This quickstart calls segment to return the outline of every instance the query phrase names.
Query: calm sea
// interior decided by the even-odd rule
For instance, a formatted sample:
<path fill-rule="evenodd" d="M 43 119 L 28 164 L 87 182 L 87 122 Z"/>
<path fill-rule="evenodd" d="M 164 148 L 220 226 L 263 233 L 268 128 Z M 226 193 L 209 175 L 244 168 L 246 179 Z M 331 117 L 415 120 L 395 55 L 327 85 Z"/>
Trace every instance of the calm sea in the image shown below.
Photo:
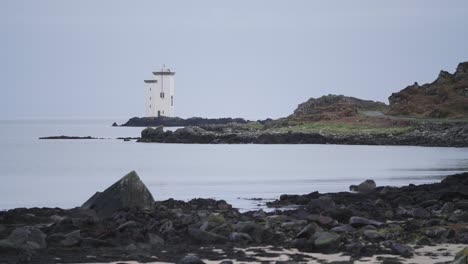
<path fill-rule="evenodd" d="M 142 128 L 111 127 L 112 122 L 121 120 L 35 120 L 31 121 L 0 121 L 0 210 L 18 207 L 59 207 L 68 208 L 79 206 L 97 191 L 102 191 L 131 170 L 136 170 L 157 201 L 172 198 L 186 200 L 198 197 L 224 199 L 236 207 L 243 209 L 257 208 L 259 202 L 250 198 L 276 199 L 281 194 L 303 194 L 315 191 L 326 192 L 346 191 L 351 184 L 357 184 L 366 179 L 374 179 L 378 185 L 390 185 L 395 186 L 439 181 L 443 176 L 468 170 L 468 148 L 446 148 L 390 146 L 302 145 L 229 145 L 167 144 L 125 142 L 115 137 L 138 137 Z M 109 138 L 100 140 L 39 140 L 38 137 L 53 135 L 86 136 Z"/>

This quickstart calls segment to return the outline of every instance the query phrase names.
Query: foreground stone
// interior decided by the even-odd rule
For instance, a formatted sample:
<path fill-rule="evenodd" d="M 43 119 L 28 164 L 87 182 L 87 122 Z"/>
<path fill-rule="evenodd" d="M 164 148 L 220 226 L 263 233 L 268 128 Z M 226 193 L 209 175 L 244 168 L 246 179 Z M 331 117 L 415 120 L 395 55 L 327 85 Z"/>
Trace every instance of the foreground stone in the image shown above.
<path fill-rule="evenodd" d="M 136 209 L 150 211 L 154 211 L 154 200 L 152 195 L 144 184 L 140 179 L 136 172 L 132 171 L 103 192 L 98 192 L 81 206 L 84 209 L 89 209 L 93 210 L 101 217 L 108 217 L 119 210 L 124 209 Z"/>

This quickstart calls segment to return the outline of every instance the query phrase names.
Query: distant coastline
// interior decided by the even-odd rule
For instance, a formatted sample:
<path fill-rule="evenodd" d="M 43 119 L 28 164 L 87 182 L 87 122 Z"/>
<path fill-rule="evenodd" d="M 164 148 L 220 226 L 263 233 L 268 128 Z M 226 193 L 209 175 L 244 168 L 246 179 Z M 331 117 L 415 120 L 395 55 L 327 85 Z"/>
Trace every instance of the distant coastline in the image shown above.
<path fill-rule="evenodd" d="M 148 127 L 141 132 L 141 138 L 118 137 L 126 141 L 135 140 L 139 142 L 202 144 L 334 144 L 357 145 L 391 145 L 445 147 L 468 147 L 468 61 L 459 64 L 454 74 L 442 70 L 434 82 L 421 85 L 416 83 L 390 96 L 389 105 L 379 102 L 341 95 L 327 95 L 317 98 L 311 98 L 299 105 L 291 115 L 283 118 L 252 121 L 241 118 L 204 118 L 200 117 L 184 118 L 163 116 L 155 117 L 134 117 L 125 122 L 121 127 Z M 40 139 L 96 139 L 92 137 L 51 136 Z M 174 131 L 164 131 L 164 127 L 183 127 Z M 113 127 L 120 126 L 114 122 Z"/>

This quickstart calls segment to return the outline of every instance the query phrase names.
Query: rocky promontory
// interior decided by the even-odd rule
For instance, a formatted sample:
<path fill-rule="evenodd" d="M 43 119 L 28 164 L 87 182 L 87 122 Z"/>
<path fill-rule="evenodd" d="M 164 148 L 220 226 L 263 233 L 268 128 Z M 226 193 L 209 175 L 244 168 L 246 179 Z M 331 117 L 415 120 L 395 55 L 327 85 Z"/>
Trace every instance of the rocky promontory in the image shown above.
<path fill-rule="evenodd" d="M 304 195 L 282 195 L 278 200 L 268 203 L 269 208 L 289 208 L 289 210 L 257 211 L 240 212 L 222 200 L 196 199 L 187 202 L 173 200 L 155 201 L 135 172 L 131 172 L 104 191 L 93 196 L 80 207 L 71 209 L 49 208 L 19 208 L 0 212 L 0 263 L 80 263 L 137 260 L 145 262 L 152 261 L 177 262 L 185 259 L 186 263 L 202 263 L 201 259 L 215 260 L 259 261 L 260 257 L 278 257 L 285 254 L 292 260 L 300 262 L 314 260 L 309 253 L 342 253 L 349 258 L 349 264 L 354 260 L 377 254 L 395 255 L 391 263 L 399 263 L 398 258 L 410 258 L 419 254 L 417 249 L 423 246 L 444 244 L 468 244 L 468 173 L 449 176 L 437 183 L 399 187 L 381 186 L 370 180 L 351 188 L 358 192 L 322 193 L 314 192 Z M 465 262 L 467 257 L 462 251 L 458 257 Z M 267 248 L 276 249 L 277 253 L 269 252 Z M 287 249 L 300 250 L 283 252 Z M 431 257 L 438 256 L 435 251 Z"/>
<path fill-rule="evenodd" d="M 358 115 L 360 111 L 384 111 L 387 109 L 387 105 L 381 102 L 359 99 L 358 98 L 341 95 L 334 95 L 330 94 L 317 98 L 311 98 L 305 102 L 298 105 L 294 112 L 288 119 L 296 120 L 309 121 L 334 120 L 338 120 L 340 119 Z"/>
<path fill-rule="evenodd" d="M 137 141 L 142 142 L 173 143 L 223 144 L 335 144 L 358 145 L 402 145 L 425 146 L 452 147 L 468 147 L 468 123 L 417 123 L 412 126 L 400 131 L 386 130 L 372 132 L 360 131 L 341 133 L 328 132 L 323 130 L 315 131 L 292 131 L 277 129 L 268 129 L 266 125 L 259 128 L 233 124 L 220 126 L 191 126 L 179 129 L 175 131 L 164 131 L 162 127 L 144 129 L 141 133 L 141 138 Z"/>
<path fill-rule="evenodd" d="M 468 62 L 463 62 L 458 65 L 456 71 L 452 74 L 442 70 L 434 82 L 427 84 L 420 85 L 417 83 L 407 87 L 399 92 L 392 94 L 389 98 L 390 105 L 387 113 L 391 115 L 439 118 L 451 117 L 452 118 L 468 118 Z"/>

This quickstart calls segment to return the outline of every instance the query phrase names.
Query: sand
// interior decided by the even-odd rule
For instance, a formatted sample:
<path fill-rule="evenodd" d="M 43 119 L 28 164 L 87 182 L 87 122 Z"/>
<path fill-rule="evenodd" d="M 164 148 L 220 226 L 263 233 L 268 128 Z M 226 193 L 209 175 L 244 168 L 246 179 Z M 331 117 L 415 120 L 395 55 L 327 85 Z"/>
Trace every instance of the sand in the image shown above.
<path fill-rule="evenodd" d="M 246 255 L 254 257 L 257 260 L 251 262 L 231 260 L 235 263 L 248 263 L 257 264 L 268 262 L 283 261 L 292 260 L 291 255 L 302 254 L 305 260 L 300 262 L 315 264 L 337 261 L 349 261 L 350 257 L 340 253 L 334 254 L 326 254 L 301 252 L 295 249 L 276 249 L 272 247 L 252 247 L 248 248 L 237 248 L 235 249 L 244 251 Z M 383 258 L 391 258 L 396 259 L 404 263 L 422 263 L 427 264 L 453 261 L 455 254 L 465 247 L 467 245 L 459 244 L 441 244 L 434 246 L 424 246 L 414 250 L 414 256 L 411 258 L 405 258 L 394 255 L 376 255 L 372 257 L 366 257 L 354 261 L 355 264 L 360 264 L 381 263 Z M 276 255 L 273 257 L 255 257 L 257 250 Z M 105 264 L 139 264 L 141 262 L 132 261 L 121 261 L 117 262 L 110 262 Z M 223 260 L 203 260 L 208 264 L 218 264 Z M 155 256 L 155 262 L 151 262 L 148 264 L 166 264 L 171 262 L 157 261 L 157 256 Z M 89 264 L 103 264 L 105 263 L 94 263 L 90 262 Z M 224 252 L 221 250 L 216 250 L 221 254 Z M 231 259 L 223 259 L 227 261 Z"/>

